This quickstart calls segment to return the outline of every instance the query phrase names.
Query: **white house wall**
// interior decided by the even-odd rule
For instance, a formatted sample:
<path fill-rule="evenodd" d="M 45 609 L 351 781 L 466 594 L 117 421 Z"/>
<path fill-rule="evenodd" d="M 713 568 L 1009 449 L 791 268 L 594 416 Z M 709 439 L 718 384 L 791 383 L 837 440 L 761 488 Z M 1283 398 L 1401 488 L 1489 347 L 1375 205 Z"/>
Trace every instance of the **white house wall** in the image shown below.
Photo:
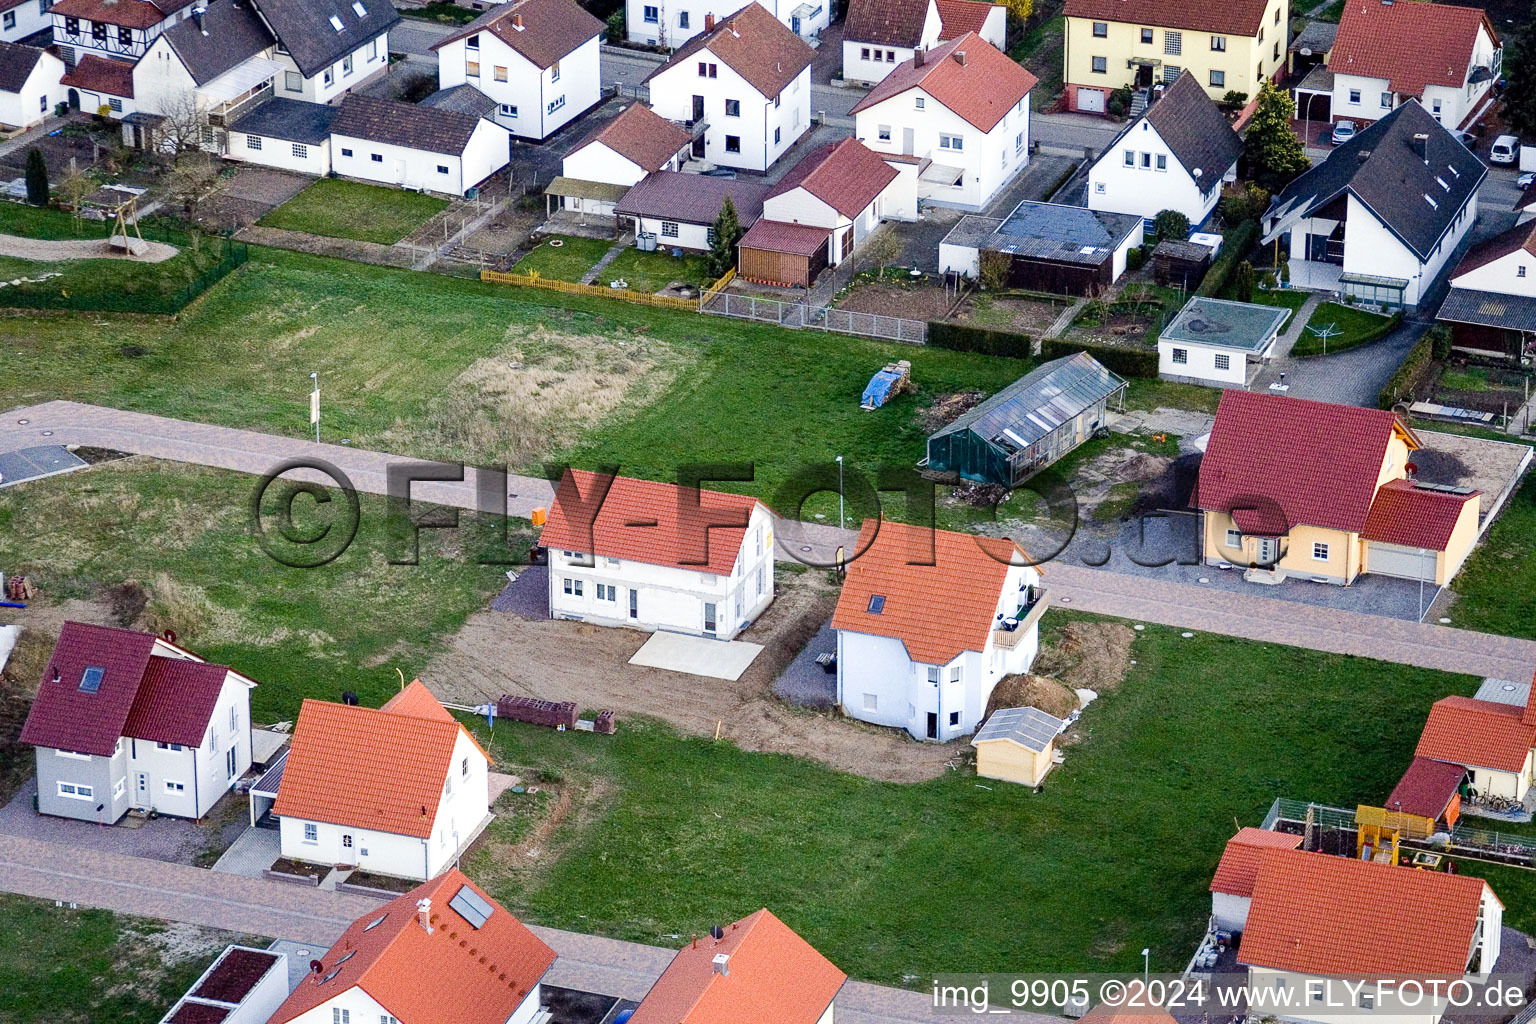
<path fill-rule="evenodd" d="M 708 15 L 713 14 L 718 21 L 747 6 L 740 0 L 626 0 L 626 31 L 629 41 L 653 45 L 661 45 L 674 50 L 706 29 Z M 814 12 L 799 25 L 799 36 L 808 40 L 822 32 L 830 22 L 830 4 L 823 0 L 805 0 Z M 788 27 L 794 28 L 792 11 L 800 6 L 801 0 L 759 0 L 766 9 Z M 654 20 L 647 20 L 647 8 L 654 12 Z"/>
<path fill-rule="evenodd" d="M 1158 344 L 1160 377 L 1188 382 L 1240 387 L 1246 385 L 1248 364 L 1246 351 L 1197 345 L 1181 341 L 1160 340 Z M 1186 353 L 1186 362 L 1176 363 L 1172 355 L 1176 348 Z M 1225 370 L 1216 366 L 1216 357 L 1220 355 L 1226 355 L 1229 365 Z"/>
<path fill-rule="evenodd" d="M 1212 891 L 1212 915 L 1218 929 L 1236 933 L 1242 932 L 1246 926 L 1246 922 L 1251 906 L 1251 898 L 1227 893 Z"/>
<path fill-rule="evenodd" d="M 1163 210 L 1172 209 L 1184 214 L 1192 225 L 1199 226 L 1211 214 L 1220 196 L 1220 183 L 1232 168 L 1201 168 L 1205 191 L 1198 187 L 1190 169 L 1184 168 L 1150 121 L 1143 120 L 1101 155 L 1089 170 L 1088 209 L 1133 215 L 1152 221 Z M 1151 156 L 1149 168 L 1142 168 L 1142 154 Z M 1165 160 L 1166 170 L 1156 169 L 1159 155 Z M 1132 155 L 1133 165 L 1127 166 L 1124 161 L 1127 151 Z"/>
<path fill-rule="evenodd" d="M 611 184 L 623 187 L 632 187 L 645 177 L 648 171 L 601 142 L 592 142 L 568 154 L 562 161 L 562 175 L 573 179 Z"/>
<path fill-rule="evenodd" d="M 598 35 L 588 40 L 549 69 L 541 69 L 489 31 L 476 32 L 477 48 L 468 47 L 470 36 L 449 43 L 438 51 L 440 89 L 469 83 L 498 104 L 495 121 L 517 137 L 544 139 L 601 100 Z M 470 74 L 470 64 L 477 64 L 477 74 Z"/>
<path fill-rule="evenodd" d="M 929 158 L 936 164 L 960 168 L 966 173 L 957 187 L 918 181 L 918 198 L 937 204 L 972 211 L 983 209 L 1029 161 L 1029 98 L 1027 94 L 990 132 L 983 133 L 920 88 L 913 88 L 857 113 L 855 137 L 876 153 L 912 155 Z M 961 137 L 961 150 L 939 148 L 940 135 Z M 924 100 L 922 110 L 917 108 L 917 98 Z M 911 130 L 911 147 L 906 136 Z"/>
<path fill-rule="evenodd" d="M 711 225 L 707 224 L 697 224 L 679 221 L 668 221 L 664 218 L 640 217 L 639 222 L 638 233 L 651 233 L 657 235 L 659 245 L 664 249 L 669 249 L 674 247 L 697 251 L 707 251 L 710 246 L 708 235 Z M 663 235 L 664 226 L 669 223 L 677 224 L 677 234 L 673 236 Z"/>
<path fill-rule="evenodd" d="M 553 550 L 549 553 L 550 616 L 653 631 L 661 630 L 704 635 L 706 602 L 716 605 L 716 628 L 714 637 L 731 640 L 746 623 L 756 619 L 773 598 L 773 544 L 771 515 L 760 505 L 753 512 L 737 560 L 729 575 L 599 556 L 595 558 Z M 615 597 L 612 601 L 598 597 L 598 584 L 615 587 Z M 581 581 L 581 595 L 564 593 L 566 580 Z M 635 592 L 636 617 L 628 616 L 631 590 Z"/>
<path fill-rule="evenodd" d="M 355 863 L 362 869 L 393 876 L 423 880 L 429 876 L 429 839 L 340 825 L 285 815 L 280 820 L 280 846 L 283 857 L 320 864 Z M 305 824 L 314 825 L 315 840 L 305 840 Z M 348 849 L 343 840 L 345 836 L 352 836 L 352 846 Z"/>
<path fill-rule="evenodd" d="M 1336 1002 L 1346 1002 L 1351 992 L 1336 982 L 1330 991 L 1325 977 L 1278 970 L 1250 965 L 1248 981 L 1248 1004 L 1251 1013 L 1319 1024 L 1359 1024 L 1364 1019 L 1376 1024 L 1437 1024 L 1448 1006 L 1446 998 L 1434 999 L 1428 990 L 1418 1006 L 1410 1007 L 1394 994 L 1385 992 L 1377 1005 L 1370 1012 L 1348 1005 L 1328 1007 L 1319 1002 L 1307 1005 L 1307 994 L 1314 991 L 1321 1000 L 1322 993 L 1332 991 Z M 1276 1000 L 1285 1000 L 1286 1010 L 1276 1009 Z M 1372 991 L 1373 987 L 1368 985 L 1365 991 Z"/>
<path fill-rule="evenodd" d="M 279 45 L 271 56 L 285 69 L 277 74 L 274 84 L 275 96 L 320 103 L 330 103 L 373 75 L 386 69 L 388 65 L 388 33 L 385 32 L 363 44 L 346 57 L 323 69 L 311 78 L 305 76 L 288 52 Z"/>
<path fill-rule="evenodd" d="M 0 41 L 16 42 L 52 26 L 52 18 L 47 11 L 51 0 L 24 0 L 23 3 L 0 16 Z"/>
<path fill-rule="evenodd" d="M 260 149 L 252 149 L 250 143 L 251 136 L 246 133 L 229 132 L 225 158 L 317 176 L 327 175 L 330 171 L 330 138 L 317 143 L 299 143 L 271 136 L 258 136 Z M 303 148 L 296 154 L 295 146 Z"/>
<path fill-rule="evenodd" d="M 481 118 L 462 155 L 438 154 L 385 143 L 374 142 L 333 133 L 331 137 L 331 163 L 336 174 L 377 182 L 462 196 L 467 188 L 478 184 L 508 162 L 509 152 L 506 131 Z"/>
<path fill-rule="evenodd" d="M 650 97 L 653 111 L 671 121 L 686 122 L 693 119 L 693 95 L 704 96 L 704 120 L 708 121 L 703 158 L 718 165 L 765 172 L 810 127 L 811 105 L 810 70 L 809 65 L 778 95 L 779 105 L 774 106 L 774 97 L 766 97 L 706 48 L 650 80 Z M 717 78 L 708 78 L 697 74 L 699 62 L 717 65 Z M 726 116 L 726 100 L 739 100 L 740 116 Z M 739 139 L 739 152 L 727 152 L 727 135 Z"/>
<path fill-rule="evenodd" d="M 1500 77 L 1494 63 L 1496 48 L 1485 26 L 1479 25 L 1471 59 L 1459 86 L 1427 85 L 1419 98 L 1423 106 L 1439 122 L 1451 130 L 1460 127 L 1482 103 L 1494 81 Z M 1332 119 L 1376 120 L 1411 98 L 1410 94 L 1391 92 L 1389 80 L 1336 73 L 1330 107 Z M 1473 70 L 1480 66 L 1494 68 L 1495 73 L 1484 82 L 1473 84 L 1468 81 Z M 1351 101 L 1354 92 L 1359 94 L 1358 102 Z M 1384 93 L 1387 103 L 1382 103 Z"/>
<path fill-rule="evenodd" d="M 979 249 L 973 246 L 966 246 L 941 242 L 939 249 L 940 272 L 943 274 L 956 273 L 974 280 L 979 278 Z"/>
<path fill-rule="evenodd" d="M 1536 257 L 1522 248 L 1482 266 L 1452 278 L 1452 284 L 1456 287 L 1470 290 L 1531 297 L 1536 297 Z"/>
<path fill-rule="evenodd" d="M 489 813 L 487 762 L 485 756 L 464 731 L 459 730 L 444 787 L 435 815 L 433 833 L 429 841 L 428 876 L 434 876 L 451 865 L 461 845 L 468 840 Z"/>
<path fill-rule="evenodd" d="M 1477 196 L 1473 196 L 1460 212 L 1458 220 L 1423 264 L 1367 207 L 1351 194 L 1349 198 L 1343 268 L 1344 273 L 1404 279 L 1410 281 L 1402 299 L 1406 305 L 1416 306 L 1455 251 L 1457 245 L 1476 220 Z"/>
<path fill-rule="evenodd" d="M 880 82 L 899 64 L 911 59 L 914 53 L 913 48 L 894 46 L 882 46 L 869 43 L 862 43 L 845 39 L 843 43 L 843 78 L 849 83 L 867 83 L 870 87 Z M 881 59 L 877 61 L 873 58 L 876 53 L 880 54 Z M 930 18 L 933 9 L 930 3 Z"/>
<path fill-rule="evenodd" d="M 66 91 L 59 81 L 65 71 L 63 62 L 49 52 L 43 52 L 18 92 L 0 91 L 0 124 L 23 128 L 39 123 L 51 114 L 56 104 L 65 100 Z M 19 10 L 34 6 L 30 1 Z"/>

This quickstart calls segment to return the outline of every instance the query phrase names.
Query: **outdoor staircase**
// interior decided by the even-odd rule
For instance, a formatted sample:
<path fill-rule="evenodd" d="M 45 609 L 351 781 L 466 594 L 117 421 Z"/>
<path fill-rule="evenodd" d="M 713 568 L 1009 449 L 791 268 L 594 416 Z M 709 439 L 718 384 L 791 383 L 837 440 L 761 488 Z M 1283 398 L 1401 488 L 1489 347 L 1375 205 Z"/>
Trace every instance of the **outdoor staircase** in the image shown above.
<path fill-rule="evenodd" d="M 1132 93 L 1131 105 L 1129 113 L 1129 117 L 1133 119 L 1141 115 L 1146 109 L 1148 105 L 1147 90 L 1137 90 Z"/>

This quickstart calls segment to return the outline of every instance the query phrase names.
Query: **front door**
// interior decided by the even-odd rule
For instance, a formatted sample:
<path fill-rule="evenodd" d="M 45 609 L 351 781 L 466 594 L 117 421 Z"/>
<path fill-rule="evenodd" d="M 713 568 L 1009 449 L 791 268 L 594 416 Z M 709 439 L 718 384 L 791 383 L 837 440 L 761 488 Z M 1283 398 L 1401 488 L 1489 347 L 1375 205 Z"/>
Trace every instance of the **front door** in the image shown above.
<path fill-rule="evenodd" d="M 915 130 L 910 127 L 903 128 L 902 145 L 902 155 L 914 155 L 915 145 Z"/>
<path fill-rule="evenodd" d="M 344 862 L 349 864 L 356 863 L 356 858 L 353 852 L 354 848 L 353 836 L 350 834 L 343 834 L 341 838 L 342 852 L 342 857 Z"/>
<path fill-rule="evenodd" d="M 847 259 L 852 251 L 854 244 L 854 229 L 850 226 L 845 232 L 841 240 L 839 259 L 839 263 Z"/>
<path fill-rule="evenodd" d="M 68 107 L 72 110 L 79 110 L 81 105 L 80 96 L 76 89 L 70 88 L 67 93 L 67 99 Z"/>
<path fill-rule="evenodd" d="M 692 96 L 692 121 L 699 121 L 703 119 L 705 115 L 704 96 L 696 94 Z"/>
<path fill-rule="evenodd" d="M 151 806 L 148 792 L 149 786 L 147 772 L 134 772 L 134 807 L 147 808 Z"/>
<path fill-rule="evenodd" d="M 927 730 L 926 734 L 928 739 L 938 739 L 938 714 L 934 712 L 927 713 Z"/>
<path fill-rule="evenodd" d="M 705 603 L 704 608 L 704 632 L 709 635 L 714 635 L 717 629 L 717 608 L 715 603 Z"/>
<path fill-rule="evenodd" d="M 227 779 L 231 779 L 235 776 L 237 768 L 237 753 L 235 748 L 231 747 L 227 752 L 226 759 L 226 775 Z"/>
<path fill-rule="evenodd" d="M 1272 566 L 1277 560 L 1279 556 L 1279 540 L 1274 538 L 1260 538 L 1257 545 L 1257 563 L 1262 566 Z"/>
<path fill-rule="evenodd" d="M 792 32 L 798 37 L 801 33 L 801 18 L 798 16 L 792 16 L 791 25 Z"/>

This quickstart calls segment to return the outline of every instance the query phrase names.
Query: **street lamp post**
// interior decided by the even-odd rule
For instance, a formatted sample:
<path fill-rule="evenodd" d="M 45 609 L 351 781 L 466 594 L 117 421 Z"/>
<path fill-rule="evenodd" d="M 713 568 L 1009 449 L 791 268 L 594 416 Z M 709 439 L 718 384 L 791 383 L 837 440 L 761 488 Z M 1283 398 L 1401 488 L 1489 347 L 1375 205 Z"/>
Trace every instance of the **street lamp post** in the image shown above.
<path fill-rule="evenodd" d="M 839 483 L 838 487 L 839 493 L 839 523 L 840 529 L 845 527 L 844 498 L 843 471 L 843 456 L 838 455 L 835 460 L 838 466 L 838 471 Z"/>

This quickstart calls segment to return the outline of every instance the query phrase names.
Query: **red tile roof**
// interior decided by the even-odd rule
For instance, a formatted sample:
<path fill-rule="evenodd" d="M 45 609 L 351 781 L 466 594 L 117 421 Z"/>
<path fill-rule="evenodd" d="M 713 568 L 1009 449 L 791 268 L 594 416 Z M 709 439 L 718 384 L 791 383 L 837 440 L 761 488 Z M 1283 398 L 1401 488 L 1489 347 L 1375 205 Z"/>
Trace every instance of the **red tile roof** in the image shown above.
<path fill-rule="evenodd" d="M 667 62 L 647 76 L 645 82 L 676 67 L 692 67 L 699 52 L 707 48 L 718 60 L 734 70 L 764 97 L 775 98 L 813 61 L 815 51 L 761 4 L 753 1 L 735 13 L 719 21 L 713 30 L 694 36 L 672 55 Z"/>
<path fill-rule="evenodd" d="M 1389 80 L 1390 90 L 1409 96 L 1421 96 L 1427 84 L 1461 89 L 1471 69 L 1479 28 L 1485 29 L 1496 48 L 1500 39 L 1482 9 L 1416 0 L 1386 4 L 1377 0 L 1348 0 L 1342 13 L 1335 41 L 1328 58 L 1328 69 L 1334 73 Z"/>
<path fill-rule="evenodd" d="M 307 975 L 270 1018 L 271 1024 L 285 1024 L 356 987 L 366 993 L 394 1018 L 407 1024 L 505 1024 L 555 962 L 556 953 L 457 869 L 452 869 L 357 919 L 324 955 L 320 972 Z M 464 886 L 491 905 L 492 913 L 478 929 L 450 905 Z M 417 904 L 430 899 L 430 934 L 419 923 Z"/>
<path fill-rule="evenodd" d="M 1013 541 L 871 519 L 865 522 L 853 551 L 832 623 L 836 629 L 902 640 L 911 660 L 928 664 L 945 665 L 965 650 L 982 651 L 990 633 L 1010 564 L 1026 564 L 1021 550 Z M 884 597 L 880 612 L 870 612 L 871 597 Z"/>
<path fill-rule="evenodd" d="M 1454 529 L 1467 504 L 1482 493 L 1474 490 L 1464 495 L 1420 488 L 1405 480 L 1394 480 L 1386 483 L 1378 490 L 1361 533 L 1369 540 L 1439 551 L 1447 550 Z"/>
<path fill-rule="evenodd" d="M 844 39 L 849 42 L 863 43 L 914 48 L 920 43 L 928 9 L 932 0 L 849 0 L 844 27 Z"/>
<path fill-rule="evenodd" d="M 829 228 L 760 219 L 741 238 L 739 245 L 743 250 L 761 250 L 809 257 L 815 255 L 826 243 L 832 232 Z"/>
<path fill-rule="evenodd" d="M 723 939 L 701 938 L 680 950 L 630 1018 L 632 1024 L 814 1024 L 824 1015 L 847 976 L 768 910 L 764 909 L 725 927 Z M 714 957 L 728 955 L 725 975 L 714 969 Z"/>
<path fill-rule="evenodd" d="M 694 491 L 671 484 L 614 476 L 604 495 L 601 476 L 586 470 L 567 470 L 559 485 L 539 542 L 542 547 L 726 575 L 731 572 L 746 534 L 746 526 L 754 509 L 761 503 L 753 497 L 700 489 Z"/>
<path fill-rule="evenodd" d="M 980 33 L 984 27 L 992 10 L 1005 9 L 1005 5 L 986 2 L 982 0 L 934 0 L 942 23 L 940 41 L 958 37 L 970 32 Z"/>
<path fill-rule="evenodd" d="M 592 132 L 573 148 L 572 152 L 592 143 L 600 143 L 649 172 L 657 171 L 690 143 L 690 135 L 686 130 L 654 113 L 649 107 L 637 102 L 626 107 L 615 117 Z"/>
<path fill-rule="evenodd" d="M 920 88 L 938 102 L 980 130 L 989 133 L 1037 84 L 1037 78 L 971 31 L 960 37 L 931 48 L 923 57 L 922 65 L 916 64 L 916 57 L 901 64 L 871 90 L 852 110 L 854 114 L 913 89 Z"/>
<path fill-rule="evenodd" d="M 1228 841 L 1209 887 L 1211 891 L 1243 897 L 1251 897 L 1259 867 L 1261 852 L 1267 849 L 1296 850 L 1301 844 L 1303 836 L 1252 827 L 1244 827 Z"/>
<path fill-rule="evenodd" d="M 847 138 L 839 142 L 826 144 L 813 150 L 798 162 L 769 190 L 765 202 L 801 187 L 847 218 L 855 218 L 874 201 L 899 172 L 857 139 Z"/>
<path fill-rule="evenodd" d="M 74 68 L 68 71 L 60 78 L 62 84 L 122 98 L 134 98 L 133 64 L 90 54 L 81 57 Z"/>
<path fill-rule="evenodd" d="M 1412 450 L 1420 447 L 1416 436 L 1391 412 L 1229 389 L 1221 397 L 1212 433 L 1202 460 L 1194 503 L 1203 510 L 1232 511 L 1241 531 L 1261 535 L 1279 535 L 1299 524 L 1356 532 L 1364 529 L 1390 439 L 1397 430 Z"/>
<path fill-rule="evenodd" d="M 1536 256 L 1536 219 L 1515 226 L 1470 248 L 1451 275 L 1451 280 L 1521 250 Z M 1522 193 L 1522 198 L 1514 208 L 1521 211 L 1536 198 L 1536 180 Z"/>
<path fill-rule="evenodd" d="M 205 663 L 187 653 L 188 661 L 154 652 L 158 638 L 148 633 L 66 621 L 45 670 L 20 738 L 26 744 L 104 756 L 111 754 L 120 736 L 199 746 L 229 668 Z M 80 685 L 87 666 L 105 670 L 95 693 L 82 692 Z"/>
<path fill-rule="evenodd" d="M 1192 30 L 1248 37 L 1255 36 L 1263 22 L 1268 0 L 1129 0 L 1067 0 L 1065 11 L 1067 17 L 1126 23 L 1133 25 Z"/>
<path fill-rule="evenodd" d="M 185 4 L 169 5 L 170 9 L 166 10 L 146 0 L 60 0 L 49 9 L 49 13 L 112 25 L 142 29 L 154 26 L 165 20 L 167 15 Z"/>
<path fill-rule="evenodd" d="M 1079 1024 L 1175 1024 L 1176 1019 L 1165 1010 L 1155 1010 L 1148 1008 L 1129 1008 L 1104 1004 L 1100 1004 L 1079 1019 Z"/>
<path fill-rule="evenodd" d="M 1536 724 L 1525 722 L 1526 710 L 1518 706 L 1460 696 L 1449 696 L 1433 703 L 1415 751 L 1415 756 L 1462 765 L 1511 772 L 1519 772 L 1536 741 Z"/>
<path fill-rule="evenodd" d="M 1457 793 L 1466 773 L 1465 768 L 1460 765 L 1416 756 L 1384 804 L 1386 809 L 1438 820 Z"/>
<path fill-rule="evenodd" d="M 123 735 L 154 742 L 174 743 L 192 747 L 200 747 L 229 671 L 225 666 L 161 656 L 151 658 L 123 729 Z"/>
<path fill-rule="evenodd" d="M 1264 851 L 1238 956 L 1241 963 L 1322 976 L 1353 975 L 1430 978 L 1461 976 L 1467 966 L 1485 884 L 1481 879 L 1301 851 Z"/>
<path fill-rule="evenodd" d="M 417 681 L 383 708 L 374 709 L 306 699 L 301 706 L 273 813 L 279 816 L 326 822 L 422 838 L 429 837 L 453 761 L 454 746 L 460 734 L 469 735 Z M 429 700 L 436 711 L 424 706 Z"/>
<path fill-rule="evenodd" d="M 572 0 L 515 0 L 495 6 L 463 27 L 431 45 L 432 51 L 482 31 L 492 35 L 542 70 L 547 69 L 601 33 L 604 24 Z"/>

